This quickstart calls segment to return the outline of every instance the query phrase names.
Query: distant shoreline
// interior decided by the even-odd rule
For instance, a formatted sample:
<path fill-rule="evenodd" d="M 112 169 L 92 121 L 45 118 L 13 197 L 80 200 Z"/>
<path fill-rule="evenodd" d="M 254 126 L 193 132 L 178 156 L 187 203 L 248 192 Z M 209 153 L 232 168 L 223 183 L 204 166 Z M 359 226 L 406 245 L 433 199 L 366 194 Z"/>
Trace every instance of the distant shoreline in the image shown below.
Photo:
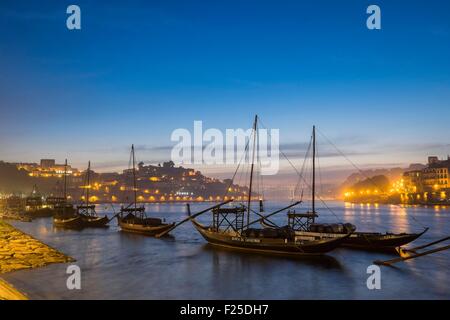
<path fill-rule="evenodd" d="M 404 203 L 384 202 L 363 201 L 343 201 L 344 203 L 348 203 L 356 205 L 395 205 L 399 206 L 416 207 L 424 207 L 424 208 L 428 207 L 432 208 L 437 206 L 445 208 L 447 207 L 450 208 L 450 203 Z"/>

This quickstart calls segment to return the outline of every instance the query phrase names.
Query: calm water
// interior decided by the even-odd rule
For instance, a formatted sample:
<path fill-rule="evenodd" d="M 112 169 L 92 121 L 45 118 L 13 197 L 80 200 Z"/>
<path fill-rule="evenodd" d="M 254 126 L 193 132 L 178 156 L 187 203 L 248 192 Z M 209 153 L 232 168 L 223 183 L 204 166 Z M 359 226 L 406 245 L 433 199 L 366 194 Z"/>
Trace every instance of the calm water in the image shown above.
<path fill-rule="evenodd" d="M 66 264 L 58 264 L 32 270 L 25 270 L 8 274 L 4 278 L 34 299 L 265 299 L 450 299 L 450 251 L 438 253 L 400 264 L 396 268 L 382 267 L 382 290 L 368 290 L 366 286 L 366 269 L 374 260 L 393 258 L 390 254 L 372 253 L 339 248 L 322 258 L 307 259 L 289 258 L 245 254 L 211 248 L 188 222 L 172 232 L 173 238 L 159 239 L 120 232 L 114 220 L 109 229 L 87 229 L 82 231 L 54 230 L 51 219 L 45 218 L 28 223 L 14 222 L 15 226 L 69 255 L 75 258 L 82 271 L 82 290 L 66 290 Z M 354 223 L 362 230 L 374 231 L 417 232 L 423 229 L 421 224 L 431 228 L 414 246 L 450 235 L 450 209 L 435 208 L 353 205 L 333 202 L 328 204 L 336 215 L 343 221 Z M 185 206 L 181 204 L 153 204 L 148 206 L 148 211 L 169 221 L 179 221 L 185 217 Z M 336 216 L 323 208 L 319 221 L 336 222 Z M 113 214 L 110 206 L 100 205 L 96 209 L 101 213 Z M 192 205 L 193 210 L 204 208 L 209 204 Z M 207 213 L 200 220 L 208 220 Z M 278 219 L 286 218 L 282 214 Z"/>

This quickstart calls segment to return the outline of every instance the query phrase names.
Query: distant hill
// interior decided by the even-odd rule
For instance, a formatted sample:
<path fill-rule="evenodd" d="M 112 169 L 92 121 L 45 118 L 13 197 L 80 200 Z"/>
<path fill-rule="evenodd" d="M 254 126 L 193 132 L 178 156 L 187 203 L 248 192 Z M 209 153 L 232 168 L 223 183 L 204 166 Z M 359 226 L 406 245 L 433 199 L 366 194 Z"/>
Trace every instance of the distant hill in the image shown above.
<path fill-rule="evenodd" d="M 402 177 L 404 172 L 415 170 L 420 170 L 426 167 L 422 164 L 414 163 L 416 164 L 412 164 L 407 168 L 402 168 L 398 167 L 389 169 L 383 168 L 376 169 L 364 170 L 360 172 L 353 173 L 349 176 L 346 179 L 339 187 L 339 191 L 341 192 L 352 187 L 356 184 L 360 182 L 364 181 L 368 178 L 372 178 L 378 176 L 382 176 L 386 177 L 390 181 L 394 181 L 398 180 Z"/>
<path fill-rule="evenodd" d="M 370 189 L 377 189 L 381 192 L 386 192 L 389 190 L 390 184 L 390 180 L 384 175 L 378 175 L 368 178 L 367 178 L 354 184 L 350 187 L 350 190 L 355 191 L 365 190 Z"/>
<path fill-rule="evenodd" d="M 0 192 L 7 193 L 12 193 L 30 189 L 32 186 L 31 179 L 28 174 L 25 170 L 17 170 L 16 165 L 0 161 Z"/>
<path fill-rule="evenodd" d="M 29 174 L 26 170 L 22 169 L 18 169 L 16 164 L 9 163 L 0 161 L 0 193 L 13 193 L 17 194 L 24 193 L 26 194 L 31 193 L 35 184 L 39 187 L 39 191 L 46 193 L 50 193 L 54 191 L 59 179 L 55 178 L 37 179 L 29 176 Z"/>
<path fill-rule="evenodd" d="M 136 172 L 136 184 L 138 201 L 142 202 L 165 201 L 191 201 L 218 200 L 226 196 L 238 199 L 248 193 L 248 187 L 240 186 L 228 179 L 221 180 L 204 176 L 201 172 L 193 169 L 175 166 L 172 161 L 157 165 L 146 165 L 139 163 Z M 26 171 L 16 164 L 0 161 L 0 193 L 11 194 L 30 194 L 35 184 L 41 195 L 61 195 L 63 187 L 63 178 L 61 174 L 49 175 L 37 175 L 30 171 Z M 97 173 L 90 170 L 90 196 L 92 202 L 110 201 L 121 202 L 127 202 L 134 197 L 133 170 L 127 169 L 120 173 Z M 85 195 L 85 172 L 81 172 L 81 176 L 75 175 L 67 175 L 67 193 L 75 202 Z"/>

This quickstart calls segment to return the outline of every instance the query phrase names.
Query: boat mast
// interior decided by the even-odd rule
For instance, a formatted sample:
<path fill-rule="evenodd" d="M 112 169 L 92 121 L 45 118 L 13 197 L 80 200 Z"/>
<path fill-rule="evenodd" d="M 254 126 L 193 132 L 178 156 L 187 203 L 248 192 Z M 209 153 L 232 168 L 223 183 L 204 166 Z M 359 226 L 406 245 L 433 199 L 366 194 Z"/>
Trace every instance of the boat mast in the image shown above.
<path fill-rule="evenodd" d="M 251 169 L 250 176 L 249 191 L 247 207 L 248 208 L 247 213 L 247 224 L 251 223 L 250 222 L 251 201 L 252 189 L 253 179 L 254 163 L 256 146 L 257 126 L 257 121 L 258 117 L 256 114 L 255 117 L 253 129 L 254 136 L 253 137 L 253 149 L 252 156 Z"/>
<path fill-rule="evenodd" d="M 132 146 L 132 156 L 133 174 L 133 180 L 134 198 L 134 203 L 135 211 L 136 213 L 137 205 L 137 192 L 136 179 L 135 164 L 135 160 L 134 143 Z"/>
<path fill-rule="evenodd" d="M 65 159 L 64 172 L 64 179 L 63 194 L 64 198 L 63 205 L 63 216 L 65 213 L 66 208 L 67 194 L 66 188 L 67 182 L 67 159 Z"/>
<path fill-rule="evenodd" d="M 66 189 L 67 181 L 67 159 L 65 159 L 64 172 L 64 185 L 63 189 L 64 203 L 67 199 Z"/>
<path fill-rule="evenodd" d="M 316 147 L 316 142 L 315 129 L 315 125 L 313 125 L 313 130 L 312 137 L 313 143 L 312 162 L 313 160 L 312 167 L 312 172 L 313 170 L 312 177 L 312 213 L 315 213 L 315 167 Z"/>
<path fill-rule="evenodd" d="M 87 175 L 87 179 L 86 194 L 86 206 L 89 206 L 89 197 L 90 181 L 90 160 L 88 163 Z"/>

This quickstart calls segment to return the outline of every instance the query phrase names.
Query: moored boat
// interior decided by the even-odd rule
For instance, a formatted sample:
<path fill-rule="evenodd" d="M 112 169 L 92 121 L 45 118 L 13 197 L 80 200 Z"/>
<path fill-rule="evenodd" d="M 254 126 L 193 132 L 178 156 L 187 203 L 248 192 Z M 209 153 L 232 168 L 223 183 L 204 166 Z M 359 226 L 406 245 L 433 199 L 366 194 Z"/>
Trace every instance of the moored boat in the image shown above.
<path fill-rule="evenodd" d="M 321 255 L 333 250 L 343 243 L 342 242 L 350 236 L 350 233 L 341 235 L 338 237 L 329 237 L 323 234 L 306 233 L 301 234 L 294 233 L 287 229 L 283 232 L 279 232 L 284 229 L 273 229 L 274 232 L 267 232 L 271 229 L 247 229 L 244 231 L 225 231 L 210 227 L 205 226 L 193 219 L 192 223 L 199 233 L 212 245 L 250 252 L 271 254 L 300 256 L 305 255 Z"/>
<path fill-rule="evenodd" d="M 176 223 L 165 223 L 161 218 L 147 217 L 144 206 L 137 206 L 137 191 L 136 178 L 135 155 L 134 146 L 133 144 L 131 149 L 132 159 L 132 164 L 134 200 L 131 204 L 126 207 L 122 206 L 117 218 L 120 229 L 125 232 L 136 233 L 150 236 L 154 236 L 166 232 L 173 227 Z"/>
<path fill-rule="evenodd" d="M 118 225 L 120 226 L 121 230 L 127 232 L 143 234 L 151 236 L 155 236 L 159 234 L 164 232 L 174 226 L 174 223 L 166 224 L 168 223 L 163 223 L 161 219 L 157 218 L 150 218 L 143 216 L 145 209 L 144 207 L 137 207 L 125 208 L 121 207 L 121 213 L 118 217 Z"/>
<path fill-rule="evenodd" d="M 80 216 L 68 215 L 55 215 L 53 218 L 53 224 L 55 227 L 71 229 L 81 229 L 83 228 L 83 224 L 82 220 Z"/>
<path fill-rule="evenodd" d="M 420 233 L 398 233 L 396 234 L 387 232 L 385 233 L 361 232 L 356 232 L 343 242 L 342 246 L 351 248 L 371 250 L 392 251 L 396 248 L 407 244 L 414 241 L 425 233 L 429 229 L 427 228 Z"/>
<path fill-rule="evenodd" d="M 31 195 L 26 198 L 26 201 L 24 214 L 32 219 L 34 218 L 49 217 L 53 216 L 54 210 L 46 204 L 44 202 L 42 197 L 39 193 L 36 185 L 34 185 Z"/>
<path fill-rule="evenodd" d="M 110 220 L 106 215 L 101 217 L 97 214 L 95 209 L 95 205 L 90 203 L 90 189 L 91 187 L 90 174 L 91 168 L 89 160 L 88 167 L 86 173 L 86 182 L 84 187 L 86 191 L 84 197 L 85 201 L 84 204 L 76 206 L 76 211 L 75 215 L 81 219 L 82 227 L 91 228 L 107 228 Z"/>
<path fill-rule="evenodd" d="M 312 141 L 312 194 L 312 211 L 305 213 L 288 212 L 288 224 L 286 227 L 293 230 L 298 236 L 306 232 L 321 233 L 325 233 L 330 237 L 340 238 L 342 234 L 351 230 L 355 231 L 356 227 L 349 223 L 340 224 L 316 223 L 315 220 L 318 216 L 315 209 L 316 194 L 315 193 L 315 180 L 316 134 L 315 126 L 313 126 Z M 398 233 L 360 232 L 354 232 L 343 240 L 340 246 L 365 250 L 388 251 L 395 251 L 395 248 L 409 243 L 415 240 L 424 234 L 429 228 L 425 228 L 421 233 Z M 271 223 L 263 219 L 260 223 L 266 228 L 271 229 L 278 228 Z"/>
<path fill-rule="evenodd" d="M 76 207 L 76 215 L 80 217 L 81 218 L 82 226 L 88 228 L 104 228 L 108 227 L 109 219 L 106 215 L 102 217 L 97 215 L 96 211 L 95 210 L 95 205 L 91 205 L 87 204 L 88 205 L 81 205 Z"/>
<path fill-rule="evenodd" d="M 257 126 L 258 118 L 256 115 L 251 136 L 253 139 L 253 150 L 250 174 L 249 189 L 246 203 L 229 207 L 220 206 L 209 210 L 212 214 L 212 224 L 208 226 L 203 225 L 195 219 L 199 215 L 204 213 L 204 211 L 191 216 L 188 208 L 190 219 L 196 229 L 210 245 L 229 248 L 234 250 L 258 253 L 293 256 L 314 255 L 322 255 L 336 248 L 341 245 L 343 241 L 349 237 L 353 231 L 349 231 L 336 236 L 329 236 L 323 233 L 303 232 L 297 233 L 291 228 L 256 228 L 252 226 L 274 215 L 287 210 L 301 203 L 303 201 L 296 201 L 285 207 L 264 216 L 251 208 L 253 188 L 254 163 L 258 130 Z M 254 220 L 250 221 L 254 215 L 259 216 Z M 260 205 L 260 210 L 262 213 L 262 199 Z"/>
<path fill-rule="evenodd" d="M 54 209 L 53 222 L 54 227 L 60 228 L 73 229 L 80 229 L 83 227 L 81 217 L 77 215 L 75 210 L 72 204 L 67 202 L 67 158 L 65 161 L 64 180 L 63 193 L 63 197 L 55 197 L 51 200 L 55 202 L 52 203 Z"/>
<path fill-rule="evenodd" d="M 422 233 L 393 233 L 385 232 L 387 233 L 367 232 L 354 232 L 348 237 L 342 241 L 341 246 L 350 248 L 379 251 L 395 251 L 395 248 L 409 243 L 415 240 L 424 234 L 428 229 L 427 227 Z M 342 229 L 355 230 L 355 227 L 351 224 L 328 224 L 324 223 L 322 224 L 311 224 L 307 230 L 310 232 L 325 233 L 330 237 L 339 237 L 344 231 Z M 277 228 L 264 220 L 260 223 L 267 229 L 275 229 Z M 298 229 L 294 232 L 299 235 L 304 231 Z"/>

